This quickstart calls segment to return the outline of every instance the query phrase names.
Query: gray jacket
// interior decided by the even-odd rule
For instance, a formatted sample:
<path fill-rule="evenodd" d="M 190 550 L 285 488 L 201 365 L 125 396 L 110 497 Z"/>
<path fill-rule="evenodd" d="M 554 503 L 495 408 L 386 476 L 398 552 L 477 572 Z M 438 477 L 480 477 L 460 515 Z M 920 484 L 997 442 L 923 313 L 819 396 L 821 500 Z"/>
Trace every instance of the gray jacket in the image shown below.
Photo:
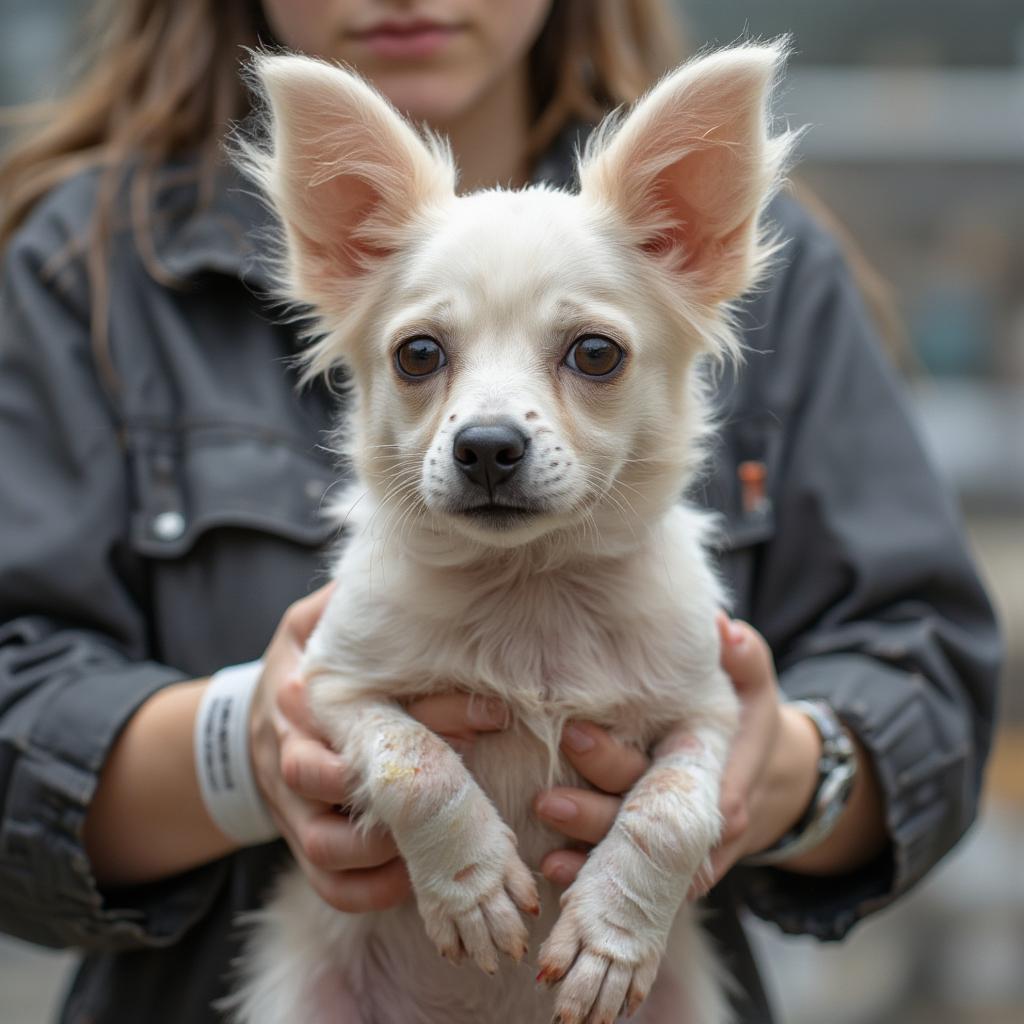
<path fill-rule="evenodd" d="M 336 471 L 319 443 L 330 423 L 332 401 L 325 386 L 295 391 L 294 336 L 265 298 L 268 283 L 252 242 L 263 216 L 253 198 L 226 185 L 204 209 L 189 184 L 168 185 L 156 198 L 156 257 L 183 285 L 175 289 L 155 283 L 127 230 L 115 231 L 111 261 L 109 343 L 120 383 L 115 394 L 103 388 L 91 350 L 89 298 L 80 245 L 94 201 L 95 176 L 83 174 L 42 202 L 4 255 L 0 312 L 0 928 L 40 944 L 81 947 L 87 955 L 61 1020 L 195 1024 L 216 1019 L 209 1002 L 224 990 L 229 961 L 239 946 L 233 916 L 257 904 L 287 854 L 281 842 L 255 848 L 160 883 L 116 891 L 98 889 L 82 846 L 82 820 L 102 765 L 119 731 L 138 706 L 163 686 L 259 656 L 286 605 L 324 580 L 323 547 L 332 537 L 317 508 Z M 992 723 L 999 644 L 991 611 L 967 556 L 953 500 L 936 482 L 838 248 L 791 199 L 779 199 L 770 212 L 788 240 L 771 282 L 741 309 L 747 365 L 720 381 L 721 438 L 712 467 L 693 497 L 723 513 L 722 568 L 731 585 L 735 611 L 769 639 L 788 695 L 827 697 L 872 753 L 884 791 L 891 846 L 877 861 L 846 877 L 809 880 L 771 869 L 737 870 L 712 894 L 710 921 L 744 986 L 742 1017 L 749 1024 L 770 1019 L 735 911 L 742 903 L 788 930 L 833 939 L 913 885 L 955 842 L 973 820 Z M 769 503 L 745 512 L 736 467 L 751 458 L 766 463 Z M 545 176 L 564 177 L 566 161 L 555 158 Z"/>

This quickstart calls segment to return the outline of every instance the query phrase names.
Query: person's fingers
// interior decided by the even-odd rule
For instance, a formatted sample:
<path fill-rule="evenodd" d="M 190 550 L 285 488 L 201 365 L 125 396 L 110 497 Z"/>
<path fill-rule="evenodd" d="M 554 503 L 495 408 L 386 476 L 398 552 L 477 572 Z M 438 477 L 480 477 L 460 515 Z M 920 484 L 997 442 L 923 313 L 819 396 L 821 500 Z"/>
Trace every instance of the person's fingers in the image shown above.
<path fill-rule="evenodd" d="M 280 751 L 280 771 L 285 784 L 293 791 L 306 799 L 329 805 L 346 805 L 350 796 L 347 777 L 347 766 L 341 757 L 322 744 L 321 740 L 290 730 L 282 740 Z"/>
<path fill-rule="evenodd" d="M 771 651 L 760 634 L 746 623 L 720 616 L 719 625 L 722 636 L 721 666 L 732 678 L 741 700 L 740 729 L 733 742 L 720 787 L 720 807 L 725 819 L 726 839 L 746 829 L 749 819 L 749 794 L 760 775 L 777 733 L 779 710 L 779 695 Z"/>
<path fill-rule="evenodd" d="M 432 731 L 442 736 L 466 738 L 478 732 L 500 731 L 508 726 L 510 718 L 507 706 L 498 699 L 453 692 L 421 698 L 410 703 L 407 708 L 408 713 Z"/>
<path fill-rule="evenodd" d="M 283 622 L 292 639 L 300 648 L 304 646 L 324 611 L 337 583 L 333 581 L 294 603 L 286 611 Z"/>
<path fill-rule="evenodd" d="M 745 853 L 741 837 L 722 844 L 712 851 L 707 867 L 696 875 L 691 884 L 687 898 L 693 900 L 702 898 L 719 882 Z"/>
<path fill-rule="evenodd" d="M 535 812 L 542 821 L 569 837 L 595 845 L 603 839 L 613 824 L 621 804 L 620 798 L 604 793 L 566 787 L 556 787 L 538 794 L 534 806 Z"/>
<path fill-rule="evenodd" d="M 620 794 L 630 789 L 649 767 L 649 760 L 643 753 L 614 739 L 607 731 L 590 722 L 571 722 L 564 728 L 561 749 L 571 763 L 588 782 L 607 793 Z"/>
<path fill-rule="evenodd" d="M 742 835 L 718 847 L 710 856 L 710 869 L 708 873 L 708 889 L 717 884 L 745 853 Z"/>
<path fill-rule="evenodd" d="M 345 872 L 382 866 L 396 857 L 399 853 L 390 834 L 381 828 L 364 832 L 356 827 L 348 818 L 330 811 L 326 811 L 311 818 L 296 830 L 296 836 L 303 854 L 309 863 L 320 869 Z"/>
<path fill-rule="evenodd" d="M 281 714 L 302 732 L 318 738 L 326 744 L 326 737 L 315 720 L 308 703 L 308 689 L 304 680 L 297 675 L 292 675 L 283 681 L 276 691 L 276 705 Z"/>
<path fill-rule="evenodd" d="M 380 867 L 340 872 L 332 872 L 310 867 L 306 869 L 307 876 L 318 895 L 334 908 L 349 913 L 362 913 L 387 909 L 405 902 L 412 891 L 405 863 L 399 857 L 395 859 Z"/>
<path fill-rule="evenodd" d="M 574 881 L 586 860 L 586 855 L 583 851 L 563 849 L 549 852 L 543 859 L 540 866 L 541 874 L 552 883 L 561 887 L 566 887 Z"/>
<path fill-rule="evenodd" d="M 300 836 L 305 836 L 315 820 L 325 816 L 325 811 L 293 795 L 288 802 L 287 814 L 272 810 L 272 814 L 301 868 L 314 890 L 330 905 L 341 911 L 356 913 L 386 909 L 403 903 L 412 893 L 405 862 L 399 857 L 386 858 L 388 839 L 376 834 L 363 854 L 355 851 L 356 839 L 351 851 L 343 852 L 346 862 L 355 864 L 368 860 L 375 860 L 378 865 L 338 870 L 318 866 L 308 857 Z M 319 847 L 315 839 L 310 849 L 316 859 L 333 860 L 337 849 L 329 838 Z M 331 824 L 343 832 L 355 830 L 350 822 L 340 819 Z M 327 851 L 321 858 L 320 849 Z"/>
<path fill-rule="evenodd" d="M 759 689 L 773 686 L 775 679 L 774 665 L 770 649 L 762 636 L 752 627 L 741 620 L 732 620 L 720 612 L 716 619 L 721 639 L 720 658 L 721 667 L 732 680 L 736 688 L 741 694 L 750 688 Z"/>

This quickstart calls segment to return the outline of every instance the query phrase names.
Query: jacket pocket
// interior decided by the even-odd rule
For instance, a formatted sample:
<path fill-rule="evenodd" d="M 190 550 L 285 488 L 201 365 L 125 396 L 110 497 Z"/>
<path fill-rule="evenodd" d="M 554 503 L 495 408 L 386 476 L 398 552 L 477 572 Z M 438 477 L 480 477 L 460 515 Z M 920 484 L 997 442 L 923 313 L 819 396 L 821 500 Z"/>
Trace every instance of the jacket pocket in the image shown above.
<path fill-rule="evenodd" d="M 718 532 L 712 547 L 727 587 L 730 611 L 736 617 L 747 619 L 751 617 L 762 555 L 776 534 L 776 520 L 773 497 L 777 482 L 781 436 L 777 421 L 759 415 L 734 423 L 716 452 L 714 472 L 706 491 L 709 504 L 721 514 Z"/>
<path fill-rule="evenodd" d="M 249 431 L 210 428 L 134 437 L 128 451 L 134 487 L 129 530 L 137 575 L 132 578 L 133 590 L 148 623 L 149 656 L 196 679 L 222 667 L 254 659 L 264 651 L 288 605 L 328 580 L 327 544 L 339 533 L 335 524 L 320 513 L 323 496 L 336 478 L 326 461 L 286 438 Z"/>
<path fill-rule="evenodd" d="M 190 551 L 200 536 L 218 527 L 234 527 L 269 533 L 308 547 L 320 547 L 336 534 L 336 526 L 320 513 L 324 495 L 340 476 L 322 459 L 282 440 L 212 428 L 188 433 L 140 434 L 130 438 L 129 457 L 134 499 L 129 521 L 133 550 L 149 558 L 176 559 Z"/>

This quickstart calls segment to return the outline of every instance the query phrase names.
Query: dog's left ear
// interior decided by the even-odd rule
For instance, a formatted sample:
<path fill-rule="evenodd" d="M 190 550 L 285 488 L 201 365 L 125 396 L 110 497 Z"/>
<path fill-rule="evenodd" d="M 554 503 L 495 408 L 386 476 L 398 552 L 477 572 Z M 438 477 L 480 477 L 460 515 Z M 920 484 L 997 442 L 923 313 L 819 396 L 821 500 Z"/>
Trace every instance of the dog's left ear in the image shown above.
<path fill-rule="evenodd" d="M 241 164 L 260 186 L 282 220 L 288 255 L 282 266 L 288 297 L 321 308 L 350 303 L 362 280 L 405 243 L 410 225 L 425 208 L 454 197 L 455 170 L 447 149 L 438 141 L 420 136 L 387 101 L 358 76 L 323 61 L 292 55 L 260 55 L 254 60 L 251 73 L 269 105 L 269 146 L 241 143 Z"/>
<path fill-rule="evenodd" d="M 622 121 L 604 124 L 587 150 L 580 169 L 581 195 L 611 207 L 624 223 L 633 244 L 687 281 L 689 295 L 710 306 L 739 296 L 752 285 L 770 247 L 762 245 L 758 229 L 759 215 L 780 181 L 794 136 L 769 137 L 768 100 L 786 53 L 783 44 L 769 46 L 742 46 L 693 61 L 663 79 Z"/>

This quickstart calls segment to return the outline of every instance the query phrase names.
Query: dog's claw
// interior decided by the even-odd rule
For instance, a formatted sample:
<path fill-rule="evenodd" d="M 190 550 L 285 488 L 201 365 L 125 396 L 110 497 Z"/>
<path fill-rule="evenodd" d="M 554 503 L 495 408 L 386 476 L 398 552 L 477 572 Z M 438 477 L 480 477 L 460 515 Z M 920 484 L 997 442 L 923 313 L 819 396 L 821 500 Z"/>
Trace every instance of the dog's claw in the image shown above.
<path fill-rule="evenodd" d="M 537 983 L 549 986 L 556 982 L 561 977 L 561 973 L 557 968 L 549 966 L 544 966 L 538 973 L 535 979 Z"/>

